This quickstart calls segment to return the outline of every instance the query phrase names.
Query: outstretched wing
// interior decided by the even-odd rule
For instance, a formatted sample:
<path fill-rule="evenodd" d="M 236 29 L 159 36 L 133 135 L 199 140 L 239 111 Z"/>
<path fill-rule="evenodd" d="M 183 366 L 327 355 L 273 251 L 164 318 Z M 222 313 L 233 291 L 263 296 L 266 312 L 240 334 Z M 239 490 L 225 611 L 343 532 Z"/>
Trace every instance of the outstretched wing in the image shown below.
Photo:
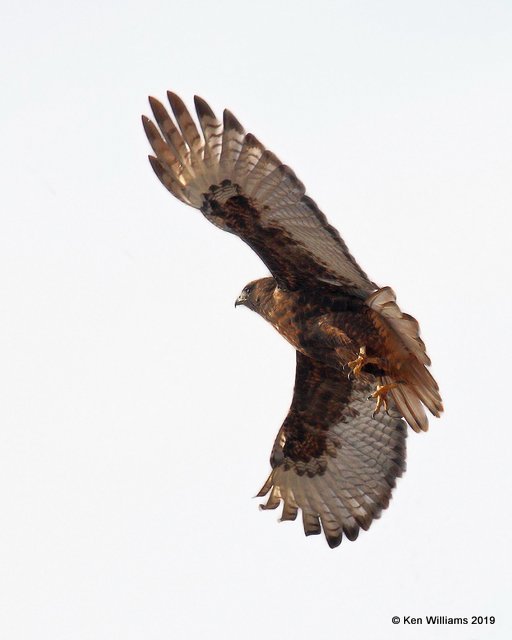
<path fill-rule="evenodd" d="M 405 468 L 406 444 L 406 425 L 396 412 L 391 411 L 391 416 L 383 412 L 372 417 L 373 404 L 367 400 L 374 386 L 362 380 L 349 380 L 346 374 L 307 357 L 298 352 L 294 394 L 291 407 L 278 435 L 271 456 L 272 472 L 258 495 L 263 496 L 270 492 L 268 500 L 262 509 L 274 509 L 283 501 L 282 520 L 294 520 L 300 508 L 306 535 L 318 534 L 323 530 L 330 548 L 338 546 L 344 533 L 349 540 L 356 540 L 361 526 L 365 531 L 388 505 L 396 479 L 401 476 Z"/>
<path fill-rule="evenodd" d="M 218 226 L 241 237 L 263 260 L 281 287 L 290 289 L 327 282 L 365 297 L 376 288 L 350 254 L 343 240 L 311 198 L 305 195 L 305 188 L 290 168 L 283 164 L 251 134 L 247 134 L 233 115 L 225 109 L 221 124 L 206 102 L 195 96 L 195 105 L 201 133 L 178 95 L 167 92 L 176 123 L 170 116 L 162 104 L 152 97 L 150 103 L 158 127 L 148 118 L 142 117 L 145 130 L 156 157 L 150 156 L 152 167 L 164 186 L 181 201 L 200 209 L 209 220 Z"/>

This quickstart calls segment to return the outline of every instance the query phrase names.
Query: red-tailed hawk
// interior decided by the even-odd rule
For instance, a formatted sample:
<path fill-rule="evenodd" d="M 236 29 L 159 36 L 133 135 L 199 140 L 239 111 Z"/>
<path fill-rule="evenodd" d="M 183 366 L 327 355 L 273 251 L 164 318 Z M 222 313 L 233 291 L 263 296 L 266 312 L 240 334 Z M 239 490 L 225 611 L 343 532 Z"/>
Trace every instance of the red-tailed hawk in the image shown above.
<path fill-rule="evenodd" d="M 144 128 L 155 155 L 148 158 L 162 184 L 181 201 L 201 210 L 207 219 L 220 228 L 237 235 L 257 253 L 273 275 L 248 284 L 235 302 L 260 314 L 295 347 L 297 360 L 295 387 L 291 407 L 277 437 L 271 456 L 272 471 L 258 496 L 270 495 L 263 509 L 272 509 L 283 503 L 282 520 L 294 520 L 300 508 L 306 535 L 319 534 L 322 529 L 331 548 L 339 545 L 343 535 L 354 541 L 361 527 L 366 530 L 388 505 L 392 489 L 405 467 L 406 421 L 415 431 L 428 430 L 425 407 L 437 417 L 443 409 L 438 387 L 427 368 L 430 364 L 416 319 L 400 311 L 392 288 L 376 286 L 354 260 L 338 232 L 327 221 L 292 170 L 243 128 L 233 115 L 225 109 L 221 123 L 205 101 L 196 96 L 195 101 L 199 129 L 178 95 L 167 93 L 175 122 L 158 100 L 149 98 L 156 123 L 143 116 Z"/>

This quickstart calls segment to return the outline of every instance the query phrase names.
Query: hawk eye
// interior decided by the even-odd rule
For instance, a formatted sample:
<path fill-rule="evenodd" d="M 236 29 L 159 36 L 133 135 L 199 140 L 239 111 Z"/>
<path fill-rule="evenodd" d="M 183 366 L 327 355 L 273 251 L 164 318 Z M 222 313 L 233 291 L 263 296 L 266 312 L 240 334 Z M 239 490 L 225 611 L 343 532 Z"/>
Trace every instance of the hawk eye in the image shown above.
<path fill-rule="evenodd" d="M 251 288 L 250 286 L 246 286 L 243 291 L 243 293 L 248 294 L 251 292 Z"/>

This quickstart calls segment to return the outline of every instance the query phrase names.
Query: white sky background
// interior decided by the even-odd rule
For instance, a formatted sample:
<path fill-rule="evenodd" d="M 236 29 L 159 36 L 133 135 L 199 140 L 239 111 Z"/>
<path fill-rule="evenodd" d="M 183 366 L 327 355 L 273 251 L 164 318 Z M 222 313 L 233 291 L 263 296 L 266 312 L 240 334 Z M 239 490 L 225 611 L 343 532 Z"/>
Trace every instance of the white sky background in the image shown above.
<path fill-rule="evenodd" d="M 511 638 L 510 492 L 511 412 L 509 362 L 510 300 L 512 49 L 512 5 L 508 2 L 179 2 L 3 3 L 1 84 L 0 371 L 0 637 L 10 640 L 213 638 L 278 639 Z M 408 434 L 408 469 L 383 517 L 356 541 L 330 551 L 323 537 L 304 538 L 301 522 L 277 524 L 278 512 L 259 513 L 254 495 L 268 475 L 270 447 L 292 399 L 294 351 L 256 315 L 232 305 L 245 282 L 266 274 L 266 268 L 240 240 L 214 229 L 198 212 L 176 201 L 161 187 L 150 168 L 139 114 L 148 112 L 147 93 L 162 98 L 169 87 L 190 103 L 195 92 L 207 99 L 218 114 L 225 106 L 295 171 L 373 280 L 394 286 L 401 306 L 419 319 L 447 407 L 442 420 L 432 419 L 429 434 Z M 493 628 L 392 626 L 392 615 L 497 616 Z"/>

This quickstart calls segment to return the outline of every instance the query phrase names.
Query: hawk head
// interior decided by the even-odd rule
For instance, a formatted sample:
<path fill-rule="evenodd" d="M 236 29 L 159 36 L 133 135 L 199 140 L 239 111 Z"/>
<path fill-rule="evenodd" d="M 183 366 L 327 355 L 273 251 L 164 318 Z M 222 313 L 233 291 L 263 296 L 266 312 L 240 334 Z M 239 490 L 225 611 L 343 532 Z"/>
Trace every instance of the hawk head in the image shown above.
<path fill-rule="evenodd" d="M 245 286 L 235 302 L 235 307 L 242 305 L 262 315 L 263 310 L 271 301 L 277 283 L 273 277 L 268 277 L 257 280 L 251 282 Z"/>

